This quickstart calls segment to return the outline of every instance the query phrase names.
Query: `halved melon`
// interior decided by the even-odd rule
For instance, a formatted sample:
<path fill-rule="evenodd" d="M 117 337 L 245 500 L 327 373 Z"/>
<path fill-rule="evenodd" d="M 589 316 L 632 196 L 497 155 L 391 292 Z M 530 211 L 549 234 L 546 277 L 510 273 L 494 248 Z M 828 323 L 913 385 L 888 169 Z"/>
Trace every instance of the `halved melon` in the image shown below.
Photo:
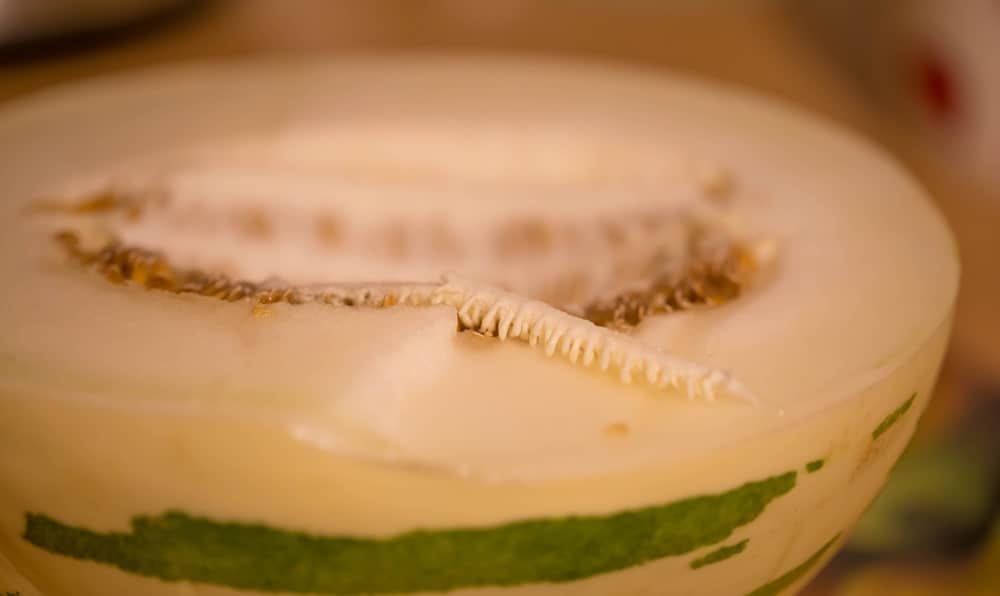
<path fill-rule="evenodd" d="M 802 584 L 834 550 L 881 485 L 925 407 L 946 343 L 959 273 L 953 240 L 921 190 L 880 152 L 833 128 L 763 99 L 662 75 L 574 63 L 429 56 L 191 66 L 90 83 L 24 100 L 0 114 L 4 154 L 0 267 L 9 284 L 0 297 L 0 479 L 0 588 L 61 595 L 313 593 L 330 594 L 773 594 Z"/>

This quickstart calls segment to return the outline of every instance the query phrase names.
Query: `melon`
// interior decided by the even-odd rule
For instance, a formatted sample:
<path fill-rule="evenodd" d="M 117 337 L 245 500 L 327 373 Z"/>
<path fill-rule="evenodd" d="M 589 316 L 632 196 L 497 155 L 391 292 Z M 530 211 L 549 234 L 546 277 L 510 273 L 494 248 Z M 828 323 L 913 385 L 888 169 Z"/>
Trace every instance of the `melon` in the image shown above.
<path fill-rule="evenodd" d="M 0 295 L 0 588 L 50 596 L 198 594 L 720 595 L 792 593 L 835 553 L 905 447 L 925 407 L 947 342 L 959 271 L 954 240 L 921 188 L 880 150 L 793 108 L 718 85 L 633 68 L 555 60 L 427 55 L 186 65 L 77 84 L 15 102 L 0 113 L 3 144 L 0 267 L 9 284 Z"/>

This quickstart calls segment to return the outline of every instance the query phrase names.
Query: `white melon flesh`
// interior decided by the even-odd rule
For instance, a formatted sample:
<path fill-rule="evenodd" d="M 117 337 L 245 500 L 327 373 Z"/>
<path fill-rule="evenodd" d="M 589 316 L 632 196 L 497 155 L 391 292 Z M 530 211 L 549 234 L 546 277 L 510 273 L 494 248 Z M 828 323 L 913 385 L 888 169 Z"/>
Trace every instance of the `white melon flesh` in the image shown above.
<path fill-rule="evenodd" d="M 101 594 L 399 593 L 633 595 L 771 594 L 802 585 L 833 551 L 883 483 L 927 403 L 947 339 L 959 273 L 953 239 L 920 188 L 877 149 L 786 107 L 726 89 L 650 73 L 576 64 L 479 58 L 422 57 L 192 66 L 90 83 L 29 98 L 1 113 L 0 269 L 9 282 L 0 298 L 0 586 L 51 596 Z M 671 308 L 627 325 L 594 325 L 581 304 L 642 290 L 649 272 L 624 272 L 663 255 L 671 276 L 693 262 L 692 233 L 750 262 L 738 296 Z M 177 271 L 203 271 L 255 284 L 255 294 L 233 300 L 111 282 L 52 239 L 66 229 L 87 250 L 111 239 L 162 255 Z M 141 211 L 69 212 L 104 191 L 136 201 Z M 294 293 L 294 300 L 260 300 L 268 288 Z"/>

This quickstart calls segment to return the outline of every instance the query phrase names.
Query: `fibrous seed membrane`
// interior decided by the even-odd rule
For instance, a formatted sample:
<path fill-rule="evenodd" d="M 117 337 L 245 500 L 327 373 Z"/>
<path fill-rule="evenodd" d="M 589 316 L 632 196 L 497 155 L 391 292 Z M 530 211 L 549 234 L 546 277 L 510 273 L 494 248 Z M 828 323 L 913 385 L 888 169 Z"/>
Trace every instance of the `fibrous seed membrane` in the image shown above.
<path fill-rule="evenodd" d="M 680 209 L 653 210 L 555 225 L 541 218 L 518 216 L 501 222 L 484 252 L 488 261 L 511 270 L 533 262 L 572 263 L 581 246 L 598 248 L 611 264 L 588 272 L 586 262 L 567 273 L 561 265 L 521 280 L 500 273 L 501 280 L 481 282 L 462 273 L 441 275 L 437 280 L 416 282 L 293 283 L 276 278 L 252 282 L 223 271 L 209 272 L 201 268 L 174 263 L 165 251 L 124 242 L 118 235 L 158 215 L 170 215 L 171 202 L 160 193 L 147 198 L 135 193 L 107 190 L 75 201 L 39 204 L 40 211 L 101 219 L 104 226 L 98 234 L 68 227 L 55 233 L 56 244 L 77 264 L 100 274 L 111 283 L 257 305 L 319 303 L 335 307 L 364 308 L 444 305 L 456 309 L 458 330 L 471 331 L 501 340 L 518 339 L 579 365 L 616 372 L 624 384 L 638 380 L 652 387 L 677 391 L 688 396 L 714 400 L 719 391 L 755 402 L 751 393 L 725 372 L 678 358 L 635 339 L 628 333 L 649 316 L 724 304 L 737 298 L 759 263 L 754 251 L 705 220 Z M 362 257 L 398 263 L 424 251 L 450 270 L 464 268 L 462 238 L 439 221 L 429 229 L 395 219 L 366 235 L 368 253 Z M 275 241 L 281 215 L 259 209 L 231 214 L 232 231 L 244 241 Z M 345 242 L 347 226 L 329 213 L 314 214 L 316 245 Z"/>

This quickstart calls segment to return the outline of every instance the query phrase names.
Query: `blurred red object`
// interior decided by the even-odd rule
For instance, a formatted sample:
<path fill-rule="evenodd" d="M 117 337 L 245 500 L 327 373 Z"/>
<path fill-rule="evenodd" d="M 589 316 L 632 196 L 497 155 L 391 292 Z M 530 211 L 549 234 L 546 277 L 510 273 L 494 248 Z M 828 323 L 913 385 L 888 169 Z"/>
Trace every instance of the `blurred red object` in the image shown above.
<path fill-rule="evenodd" d="M 794 10 L 804 17 L 812 32 L 849 70 L 865 88 L 884 114 L 896 122 L 902 131 L 955 169 L 1000 191 L 1000 72 L 996 60 L 1000 53 L 1000 4 L 994 0 L 963 0 L 959 2 L 943 2 L 937 0 L 815 0 L 810 2 L 796 2 Z"/>

